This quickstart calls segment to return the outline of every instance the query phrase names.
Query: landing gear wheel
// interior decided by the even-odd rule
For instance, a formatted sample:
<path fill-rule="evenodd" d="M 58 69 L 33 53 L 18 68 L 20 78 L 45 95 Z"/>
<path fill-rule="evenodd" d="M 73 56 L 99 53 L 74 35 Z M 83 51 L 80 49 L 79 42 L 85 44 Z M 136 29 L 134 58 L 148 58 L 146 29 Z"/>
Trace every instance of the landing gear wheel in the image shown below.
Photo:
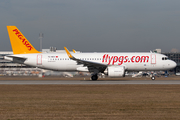
<path fill-rule="evenodd" d="M 96 75 L 92 75 L 91 77 L 91 81 L 92 80 L 94 81 L 98 79 L 98 76 Z"/>
<path fill-rule="evenodd" d="M 155 76 L 152 76 L 151 79 L 154 80 L 155 80 Z"/>

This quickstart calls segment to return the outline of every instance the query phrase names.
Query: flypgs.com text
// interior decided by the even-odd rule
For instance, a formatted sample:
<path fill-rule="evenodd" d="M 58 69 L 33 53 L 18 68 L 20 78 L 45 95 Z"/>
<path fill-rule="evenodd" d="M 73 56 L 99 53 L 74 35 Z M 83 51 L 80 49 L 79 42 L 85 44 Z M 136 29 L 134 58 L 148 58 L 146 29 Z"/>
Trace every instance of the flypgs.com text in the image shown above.
<path fill-rule="evenodd" d="M 111 56 L 107 54 L 105 54 L 104 53 L 102 62 L 106 62 L 107 64 L 107 61 L 109 66 L 112 62 L 112 66 L 113 65 L 116 63 L 118 63 L 118 65 L 122 65 L 124 63 L 131 63 L 129 62 L 134 63 L 140 63 L 144 62 L 142 63 L 149 62 L 149 56 L 133 56 L 130 58 L 127 56 Z"/>

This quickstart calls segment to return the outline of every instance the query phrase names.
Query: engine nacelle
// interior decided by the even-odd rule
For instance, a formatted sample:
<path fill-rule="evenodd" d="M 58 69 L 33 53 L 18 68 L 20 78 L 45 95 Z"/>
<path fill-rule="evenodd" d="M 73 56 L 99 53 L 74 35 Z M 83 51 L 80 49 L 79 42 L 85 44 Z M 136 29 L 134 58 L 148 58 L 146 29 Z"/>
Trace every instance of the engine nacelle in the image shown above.
<path fill-rule="evenodd" d="M 125 75 L 125 67 L 123 66 L 108 66 L 106 70 L 103 72 L 110 77 L 124 77 Z"/>

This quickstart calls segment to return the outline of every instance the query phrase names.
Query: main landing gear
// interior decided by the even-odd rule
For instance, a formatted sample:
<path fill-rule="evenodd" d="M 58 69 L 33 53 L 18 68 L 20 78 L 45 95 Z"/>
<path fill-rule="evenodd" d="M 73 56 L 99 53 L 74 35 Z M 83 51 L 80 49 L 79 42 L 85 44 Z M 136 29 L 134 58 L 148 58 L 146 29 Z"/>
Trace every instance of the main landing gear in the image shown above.
<path fill-rule="evenodd" d="M 91 76 L 91 80 L 95 81 L 96 80 L 98 79 L 98 75 L 96 74 L 95 74 Z"/>

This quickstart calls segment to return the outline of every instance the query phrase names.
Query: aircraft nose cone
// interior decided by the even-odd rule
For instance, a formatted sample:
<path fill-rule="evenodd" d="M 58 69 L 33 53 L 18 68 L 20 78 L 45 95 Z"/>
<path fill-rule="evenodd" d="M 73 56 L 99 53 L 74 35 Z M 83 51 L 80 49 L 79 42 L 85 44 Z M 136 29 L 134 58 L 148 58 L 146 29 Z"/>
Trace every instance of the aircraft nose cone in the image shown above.
<path fill-rule="evenodd" d="M 174 62 L 173 67 L 174 65 L 174 69 L 177 65 L 177 63 L 173 61 Z"/>
<path fill-rule="evenodd" d="M 173 69 L 174 68 L 177 66 L 177 63 L 173 61 L 172 61 L 171 65 Z"/>

